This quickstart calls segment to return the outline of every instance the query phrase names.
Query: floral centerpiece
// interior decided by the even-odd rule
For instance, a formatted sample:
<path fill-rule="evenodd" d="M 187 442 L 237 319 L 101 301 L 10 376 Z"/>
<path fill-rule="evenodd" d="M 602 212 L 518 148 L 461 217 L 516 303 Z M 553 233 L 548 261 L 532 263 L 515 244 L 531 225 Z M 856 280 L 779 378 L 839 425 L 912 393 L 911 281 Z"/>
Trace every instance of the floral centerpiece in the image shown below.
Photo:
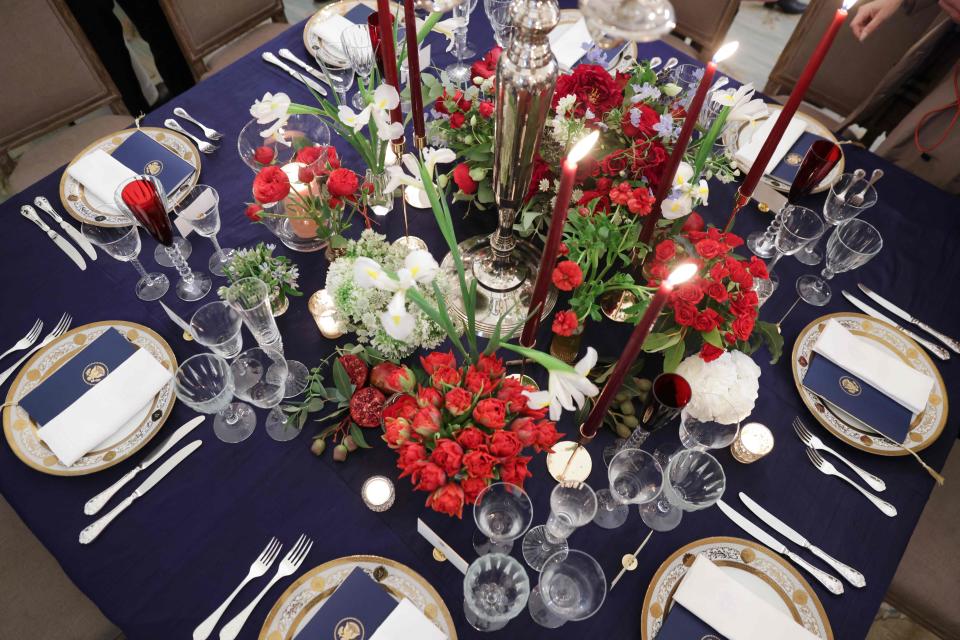
<path fill-rule="evenodd" d="M 683 410 L 693 418 L 705 422 L 714 422 L 722 424 L 733 424 L 741 421 L 752 413 L 759 391 L 759 379 L 761 371 L 749 356 L 740 351 L 733 349 L 708 362 L 696 355 L 688 357 L 677 366 L 676 371 L 690 383 L 693 397 Z"/>
<path fill-rule="evenodd" d="M 303 295 L 298 286 L 299 268 L 285 256 L 274 256 L 275 245 L 261 242 L 252 248 L 235 250 L 233 258 L 224 266 L 225 275 L 231 283 L 246 277 L 257 277 L 267 284 L 271 292 L 271 305 L 275 313 L 281 313 L 289 304 L 289 296 L 299 297 Z M 228 287 L 220 287 L 217 294 L 225 300 Z"/>

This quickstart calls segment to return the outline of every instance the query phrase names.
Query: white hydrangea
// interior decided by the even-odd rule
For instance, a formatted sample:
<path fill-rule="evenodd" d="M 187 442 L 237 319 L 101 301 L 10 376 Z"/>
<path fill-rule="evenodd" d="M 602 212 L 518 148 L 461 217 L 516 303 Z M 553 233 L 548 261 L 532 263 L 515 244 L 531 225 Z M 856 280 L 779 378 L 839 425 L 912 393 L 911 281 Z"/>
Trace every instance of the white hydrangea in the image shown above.
<path fill-rule="evenodd" d="M 690 356 L 678 365 L 676 373 L 684 377 L 690 384 L 692 391 L 692 399 L 684 409 L 687 414 L 698 420 L 717 422 L 723 424 L 732 424 L 743 420 L 752 413 L 759 391 L 759 378 L 761 370 L 751 358 L 742 352 L 732 349 L 711 362 L 706 362 L 697 354 Z"/>

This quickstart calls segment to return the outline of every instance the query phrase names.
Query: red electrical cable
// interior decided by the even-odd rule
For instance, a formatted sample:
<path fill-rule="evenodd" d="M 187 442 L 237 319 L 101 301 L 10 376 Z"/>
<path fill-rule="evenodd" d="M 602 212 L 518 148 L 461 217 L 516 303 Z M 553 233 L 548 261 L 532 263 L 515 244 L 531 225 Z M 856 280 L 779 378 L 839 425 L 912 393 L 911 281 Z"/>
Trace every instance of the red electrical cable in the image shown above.
<path fill-rule="evenodd" d="M 941 107 L 929 111 L 922 116 L 914 132 L 914 140 L 915 146 L 921 154 L 927 154 L 937 148 L 944 143 L 960 118 L 960 63 L 954 67 L 953 76 L 953 83 L 955 95 L 955 99 L 951 102 Z M 936 143 L 928 147 L 923 146 L 920 141 L 920 132 L 930 118 L 939 114 L 950 110 L 954 110 L 953 116 L 946 128 Z"/>

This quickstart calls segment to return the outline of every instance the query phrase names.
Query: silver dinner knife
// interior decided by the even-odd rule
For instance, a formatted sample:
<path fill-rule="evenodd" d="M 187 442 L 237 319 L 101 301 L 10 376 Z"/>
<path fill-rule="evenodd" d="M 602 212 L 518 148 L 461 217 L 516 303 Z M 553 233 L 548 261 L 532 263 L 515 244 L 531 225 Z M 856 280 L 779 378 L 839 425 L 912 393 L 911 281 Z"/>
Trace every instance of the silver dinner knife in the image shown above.
<path fill-rule="evenodd" d="M 800 557 L 787 549 L 783 544 L 747 519 L 721 500 L 716 503 L 720 510 L 738 526 L 760 542 L 774 551 L 785 556 L 812 575 L 830 592 L 836 595 L 841 595 L 844 591 L 843 585 L 840 580 L 826 572 L 819 569 L 808 563 Z"/>
<path fill-rule="evenodd" d="M 133 492 L 113 509 L 105 515 L 81 531 L 79 538 L 80 544 L 88 544 L 95 540 L 110 523 L 139 497 L 141 497 L 193 452 L 201 446 L 202 440 L 197 440 L 185 446 L 173 455 L 158 468 Z"/>
<path fill-rule="evenodd" d="M 468 569 L 468 564 L 462 556 L 451 547 L 424 522 L 418 518 L 417 521 L 417 532 L 428 541 L 435 549 L 440 551 L 452 565 L 465 575 Z"/>
<path fill-rule="evenodd" d="M 304 84 L 320 95 L 327 96 L 327 91 L 314 80 L 306 76 L 302 73 L 296 71 L 279 59 L 276 55 L 271 52 L 263 52 L 261 56 L 263 60 L 278 67 L 286 72 L 291 76 Z"/>
<path fill-rule="evenodd" d="M 323 72 L 314 68 L 296 56 L 293 52 L 285 48 L 283 48 L 278 51 L 280 57 L 292 62 L 307 72 L 319 81 L 329 84 L 327 79 Z M 333 79 L 338 80 L 334 75 Z"/>
<path fill-rule="evenodd" d="M 35 209 L 29 205 L 23 205 L 20 210 L 21 214 L 26 218 L 38 226 L 81 270 L 85 270 L 87 266 L 82 256 L 77 249 L 66 240 L 49 227 L 39 216 Z"/>
<path fill-rule="evenodd" d="M 743 492 L 739 492 L 740 499 L 751 511 L 765 523 L 794 543 L 807 550 L 833 567 L 845 579 L 852 585 L 858 588 L 864 587 L 866 583 L 863 574 L 849 566 L 837 560 L 811 543 L 802 535 L 765 509 Z"/>
<path fill-rule="evenodd" d="M 842 295 L 852 304 L 864 313 L 872 317 L 886 322 L 918 343 L 922 345 L 928 350 L 942 360 L 950 360 L 950 353 L 946 349 L 928 340 L 901 326 L 892 319 L 881 312 L 868 305 L 843 289 Z"/>
<path fill-rule="evenodd" d="M 203 422 L 206 417 L 202 415 L 194 418 L 179 428 L 167 438 L 165 442 L 149 455 L 140 463 L 108 488 L 86 502 L 84 509 L 85 515 L 94 515 L 99 512 L 112 497 L 141 471 L 145 469 L 160 458 L 175 445 Z"/>
<path fill-rule="evenodd" d="M 34 199 L 34 204 L 39 208 L 47 213 L 87 255 L 90 259 L 95 261 L 98 258 L 96 252 L 91 242 L 79 231 L 67 222 L 59 215 L 44 196 L 39 196 Z"/>
<path fill-rule="evenodd" d="M 161 301 L 159 301 L 166 314 L 176 325 L 182 329 L 184 339 L 189 340 L 193 339 L 191 327 L 187 322 Z"/>
<path fill-rule="evenodd" d="M 898 306 L 886 299 L 862 284 L 858 284 L 859 289 L 874 301 L 889 311 L 920 328 L 935 337 L 956 353 L 960 353 L 960 341 L 950 337 L 936 330 Z"/>

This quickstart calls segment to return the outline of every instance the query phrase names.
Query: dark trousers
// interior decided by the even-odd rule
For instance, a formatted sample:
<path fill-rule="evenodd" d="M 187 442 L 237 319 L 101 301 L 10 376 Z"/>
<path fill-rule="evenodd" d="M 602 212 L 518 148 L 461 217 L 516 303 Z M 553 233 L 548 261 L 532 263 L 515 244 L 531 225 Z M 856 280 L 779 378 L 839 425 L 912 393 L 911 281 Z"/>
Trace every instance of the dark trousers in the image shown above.
<path fill-rule="evenodd" d="M 120 92 L 123 100 L 132 115 L 146 113 L 151 109 L 142 92 L 123 38 L 122 26 L 113 13 L 114 0 L 67 0 L 68 5 L 78 21 Z M 158 70 L 172 97 L 193 86 L 194 79 L 189 67 L 180 50 L 173 33 L 157 0 L 116 0 L 135 25 L 143 39 L 148 42 Z"/>

